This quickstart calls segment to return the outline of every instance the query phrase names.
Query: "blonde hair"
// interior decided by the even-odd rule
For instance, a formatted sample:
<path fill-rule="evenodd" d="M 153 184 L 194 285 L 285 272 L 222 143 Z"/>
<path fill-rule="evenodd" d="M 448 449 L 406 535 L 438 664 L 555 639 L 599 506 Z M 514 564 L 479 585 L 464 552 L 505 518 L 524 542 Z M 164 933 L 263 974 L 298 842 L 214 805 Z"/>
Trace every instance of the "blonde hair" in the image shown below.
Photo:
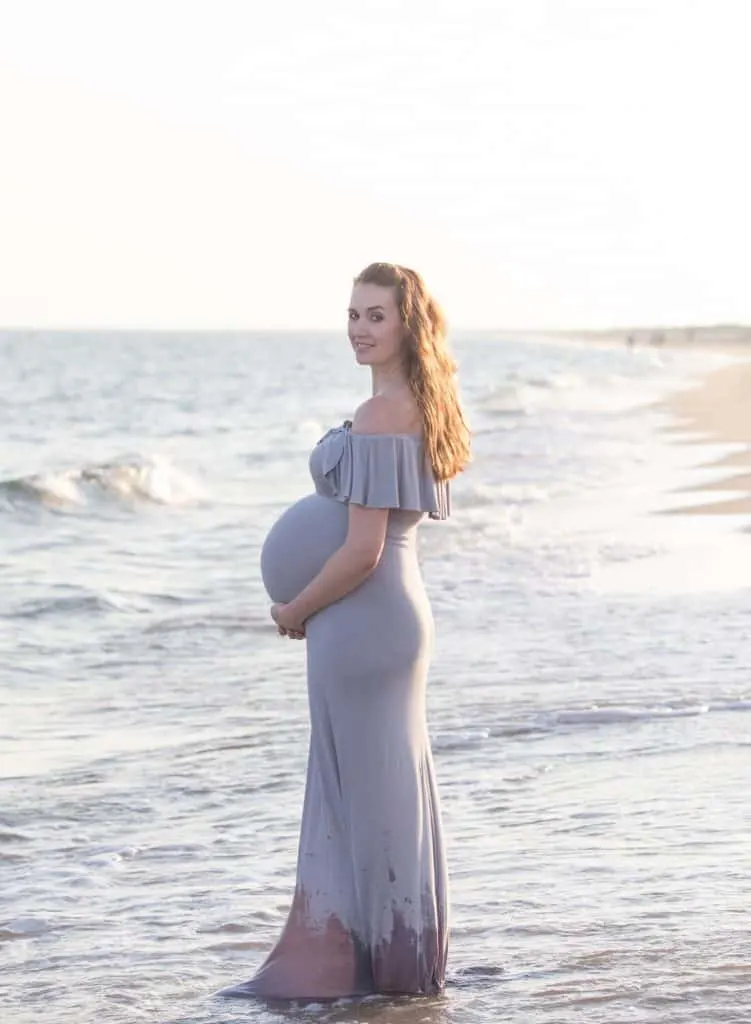
<path fill-rule="evenodd" d="M 355 278 L 355 284 L 372 284 L 394 288 L 401 320 L 406 330 L 404 342 L 404 364 L 409 385 L 422 415 L 424 448 L 437 480 L 449 480 L 463 470 L 470 460 L 470 431 L 462 412 L 456 380 L 457 365 L 450 353 L 446 338 L 446 321 L 441 308 L 429 293 L 421 276 L 415 271 L 395 264 L 372 263 Z"/>

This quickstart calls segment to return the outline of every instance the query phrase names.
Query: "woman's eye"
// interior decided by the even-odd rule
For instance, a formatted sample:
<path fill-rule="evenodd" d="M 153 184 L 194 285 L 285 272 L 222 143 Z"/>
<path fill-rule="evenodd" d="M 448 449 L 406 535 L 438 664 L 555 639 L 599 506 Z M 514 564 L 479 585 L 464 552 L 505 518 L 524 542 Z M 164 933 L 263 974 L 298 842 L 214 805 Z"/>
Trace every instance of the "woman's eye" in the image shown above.
<path fill-rule="evenodd" d="M 373 314 L 372 318 L 374 322 L 379 322 L 383 320 L 383 316 L 380 314 Z"/>
<path fill-rule="evenodd" d="M 349 314 L 349 320 L 353 320 L 357 319 L 357 313 L 354 311 L 350 311 Z"/>

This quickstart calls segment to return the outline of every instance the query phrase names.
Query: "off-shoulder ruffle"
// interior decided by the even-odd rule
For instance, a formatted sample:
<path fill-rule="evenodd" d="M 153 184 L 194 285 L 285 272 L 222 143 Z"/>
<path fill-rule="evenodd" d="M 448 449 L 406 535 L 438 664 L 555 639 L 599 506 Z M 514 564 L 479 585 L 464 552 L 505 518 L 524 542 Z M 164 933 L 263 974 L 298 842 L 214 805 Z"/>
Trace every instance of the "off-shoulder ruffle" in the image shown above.
<path fill-rule="evenodd" d="M 372 507 L 427 512 L 432 519 L 441 520 L 447 519 L 450 513 L 450 495 L 448 481 L 435 481 L 431 470 L 424 465 L 423 448 L 419 438 L 413 435 L 385 434 L 358 434 L 351 431 L 348 421 L 343 426 L 330 430 L 321 440 L 324 474 L 335 498 L 342 502 Z"/>

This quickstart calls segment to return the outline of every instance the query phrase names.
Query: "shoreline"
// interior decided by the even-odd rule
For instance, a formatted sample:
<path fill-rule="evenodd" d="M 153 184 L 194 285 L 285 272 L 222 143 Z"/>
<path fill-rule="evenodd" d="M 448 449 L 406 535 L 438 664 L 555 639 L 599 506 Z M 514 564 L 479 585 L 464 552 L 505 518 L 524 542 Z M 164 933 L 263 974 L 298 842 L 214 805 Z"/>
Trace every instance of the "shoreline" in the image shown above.
<path fill-rule="evenodd" d="M 615 344 L 633 348 L 649 348 L 657 350 L 663 347 L 673 348 L 716 349 L 733 353 L 751 358 L 751 327 L 739 324 L 719 324 L 715 325 L 700 325 L 670 326 L 650 325 L 605 329 L 588 329 L 577 331 L 569 329 L 528 332 L 524 333 L 555 337 L 575 341 Z"/>
<path fill-rule="evenodd" d="M 681 443 L 695 445 L 698 451 L 703 443 L 739 445 L 738 450 L 709 461 L 697 462 L 696 468 L 730 470 L 729 475 L 681 489 L 693 493 L 706 492 L 707 502 L 693 503 L 664 514 L 723 515 L 751 515 L 751 351 L 745 351 L 748 359 L 710 372 L 700 384 L 673 394 L 661 404 L 674 420 L 665 429 Z M 736 496 L 717 501 L 712 500 L 713 492 L 736 492 Z"/>

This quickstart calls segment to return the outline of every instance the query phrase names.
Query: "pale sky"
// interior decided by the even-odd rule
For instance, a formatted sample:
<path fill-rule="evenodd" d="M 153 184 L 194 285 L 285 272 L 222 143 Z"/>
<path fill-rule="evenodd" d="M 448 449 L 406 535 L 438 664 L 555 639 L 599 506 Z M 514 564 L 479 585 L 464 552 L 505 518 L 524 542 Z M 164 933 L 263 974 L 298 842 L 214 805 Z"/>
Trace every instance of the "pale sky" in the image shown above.
<path fill-rule="evenodd" d="M 751 11 L 744 0 L 276 0 L 0 0 L 0 326 L 95 326 L 205 328 L 331 327 L 343 324 L 352 276 L 372 259 L 407 263 L 423 273 L 456 327 L 590 327 L 630 324 L 751 321 L 747 244 L 751 236 L 748 45 Z"/>

